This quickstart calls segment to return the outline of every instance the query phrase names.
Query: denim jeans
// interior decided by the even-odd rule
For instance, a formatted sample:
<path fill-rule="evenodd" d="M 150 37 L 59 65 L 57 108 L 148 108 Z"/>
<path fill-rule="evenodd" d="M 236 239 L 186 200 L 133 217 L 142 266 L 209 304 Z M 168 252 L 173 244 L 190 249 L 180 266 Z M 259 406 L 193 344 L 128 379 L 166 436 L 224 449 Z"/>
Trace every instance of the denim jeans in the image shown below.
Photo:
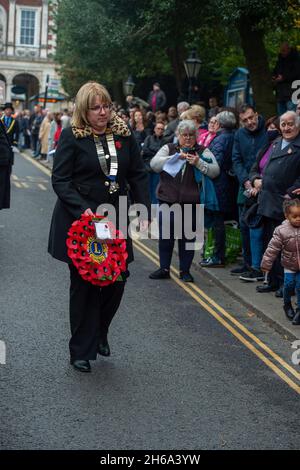
<path fill-rule="evenodd" d="M 244 221 L 244 215 L 247 208 L 241 205 L 239 205 L 239 222 L 242 241 L 242 251 L 244 263 L 245 266 L 252 266 L 251 250 L 250 243 L 250 232 L 249 228 Z"/>
<path fill-rule="evenodd" d="M 296 288 L 297 302 L 297 307 L 300 308 L 300 271 L 293 273 L 284 273 L 284 285 L 283 294 L 284 304 L 287 304 L 291 302 L 291 297 L 294 293 L 294 292 Z"/>
<path fill-rule="evenodd" d="M 252 268 L 253 268 L 257 270 L 260 270 L 261 260 L 262 262 L 263 250 L 263 226 L 255 228 L 250 228 L 250 244 L 251 248 Z"/>

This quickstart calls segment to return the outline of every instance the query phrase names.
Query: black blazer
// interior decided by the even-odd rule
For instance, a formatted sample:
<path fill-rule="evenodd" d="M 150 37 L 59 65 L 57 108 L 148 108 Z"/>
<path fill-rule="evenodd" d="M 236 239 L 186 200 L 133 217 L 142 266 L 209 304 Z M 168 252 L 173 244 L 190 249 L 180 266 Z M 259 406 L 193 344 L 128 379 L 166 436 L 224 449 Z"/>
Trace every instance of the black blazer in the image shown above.
<path fill-rule="evenodd" d="M 102 171 L 97 156 L 95 144 L 92 135 L 87 135 L 79 138 L 75 137 L 72 127 L 63 130 L 55 153 L 52 177 L 53 188 L 58 197 L 53 213 L 50 231 L 48 250 L 53 257 L 64 262 L 70 263 L 71 261 L 67 254 L 66 240 L 68 231 L 73 221 L 80 218 L 81 214 L 89 207 L 94 213 L 100 204 L 112 204 L 119 212 L 119 195 L 125 196 L 125 210 L 127 211 L 127 185 L 129 184 L 135 202 L 145 205 L 148 209 L 150 215 L 150 203 L 148 191 L 148 176 L 137 145 L 133 136 L 123 136 L 114 134 L 114 139 L 117 143 L 118 170 L 117 181 L 121 190 L 113 195 L 109 194 L 109 180 Z M 128 239 L 127 248 L 129 256 L 128 263 L 133 260 L 131 241 Z M 127 212 L 124 219 L 127 220 Z"/>
<path fill-rule="evenodd" d="M 286 194 L 292 195 L 293 190 L 300 187 L 300 134 L 287 146 L 281 150 L 282 137 L 276 139 L 273 144 L 273 150 L 270 158 L 265 168 L 262 183 L 262 188 L 259 194 L 258 200 L 259 204 L 258 213 L 266 217 L 280 221 L 284 218 L 282 205 Z"/>

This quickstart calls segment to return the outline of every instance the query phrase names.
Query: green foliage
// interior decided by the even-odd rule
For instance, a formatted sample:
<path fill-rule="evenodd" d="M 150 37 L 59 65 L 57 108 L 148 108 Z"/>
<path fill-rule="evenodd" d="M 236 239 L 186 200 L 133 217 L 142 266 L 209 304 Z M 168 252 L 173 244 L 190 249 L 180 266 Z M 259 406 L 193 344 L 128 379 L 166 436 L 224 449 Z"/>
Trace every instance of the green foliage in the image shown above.
<path fill-rule="evenodd" d="M 265 42 L 272 66 L 276 59 L 279 43 L 284 36 L 289 40 L 293 35 L 291 26 L 296 14 L 293 5 L 298 0 L 212 0 L 208 1 L 191 0 L 113 0 L 60 0 L 56 19 L 57 31 L 57 44 L 56 61 L 60 64 L 63 83 L 66 91 L 73 97 L 81 84 L 88 80 L 98 80 L 108 86 L 127 77 L 129 73 L 141 77 L 149 75 L 177 73 L 177 84 L 184 77 L 183 60 L 191 49 L 195 48 L 203 62 L 200 78 L 204 82 L 213 78 L 225 84 L 234 67 L 246 65 L 245 55 L 242 49 L 238 27 L 244 21 L 249 22 L 254 29 L 262 29 L 265 33 Z M 283 31 L 290 31 L 287 36 Z"/>

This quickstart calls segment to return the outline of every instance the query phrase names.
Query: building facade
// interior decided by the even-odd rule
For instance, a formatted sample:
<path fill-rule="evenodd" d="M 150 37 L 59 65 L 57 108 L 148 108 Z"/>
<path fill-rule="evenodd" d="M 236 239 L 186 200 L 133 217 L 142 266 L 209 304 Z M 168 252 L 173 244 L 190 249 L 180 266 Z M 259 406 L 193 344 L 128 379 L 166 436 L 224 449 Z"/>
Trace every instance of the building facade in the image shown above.
<path fill-rule="evenodd" d="M 54 21 L 53 15 L 57 4 L 57 0 L 0 0 L 0 102 L 13 102 L 16 108 L 32 108 L 38 101 L 42 101 L 48 79 L 49 84 L 48 89 L 53 83 L 55 87 L 59 87 L 59 78 L 55 69 L 53 58 L 55 50 L 56 38 L 53 31 Z"/>

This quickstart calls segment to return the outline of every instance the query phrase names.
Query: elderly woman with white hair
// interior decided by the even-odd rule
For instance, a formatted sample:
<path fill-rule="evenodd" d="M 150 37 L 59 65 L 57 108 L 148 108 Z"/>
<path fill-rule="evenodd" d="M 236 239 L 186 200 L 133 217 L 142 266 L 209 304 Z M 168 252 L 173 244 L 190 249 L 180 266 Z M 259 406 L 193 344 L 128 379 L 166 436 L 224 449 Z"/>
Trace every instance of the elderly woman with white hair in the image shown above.
<path fill-rule="evenodd" d="M 277 138 L 273 144 L 273 149 L 268 162 L 264 170 L 262 178 L 258 178 L 253 181 L 254 187 L 261 187 L 258 198 L 258 208 L 257 213 L 263 217 L 264 235 L 264 249 L 266 249 L 276 227 L 284 221 L 283 204 L 285 198 L 296 196 L 298 187 L 300 189 L 300 117 L 293 111 L 288 111 L 280 116 L 280 128 L 282 136 Z M 265 292 L 276 291 L 283 282 L 283 270 L 280 263 L 280 259 L 278 258 L 269 274 L 268 285 L 257 286 L 257 292 Z"/>
<path fill-rule="evenodd" d="M 151 167 L 155 172 L 160 173 L 160 179 L 157 189 L 157 196 L 159 203 L 159 246 L 160 268 L 150 275 L 150 279 L 170 279 L 170 267 L 176 234 L 178 239 L 180 278 L 185 282 L 194 282 L 189 270 L 194 256 L 194 249 L 187 245 L 194 243 L 194 238 L 189 240 L 183 222 L 180 233 L 176 233 L 174 214 L 168 209 L 177 203 L 181 210 L 181 222 L 186 220 L 185 214 L 187 210 L 192 209 L 191 216 L 191 226 L 193 233 L 196 229 L 196 214 L 199 209 L 201 185 L 206 185 L 205 178 L 216 178 L 219 174 L 219 166 L 212 152 L 199 146 L 196 141 L 196 134 L 197 128 L 194 122 L 190 120 L 184 120 L 179 123 L 177 130 L 178 138 L 178 144 L 168 144 L 163 146 L 153 158 L 150 163 Z M 168 236 L 164 236 L 165 227 L 169 228 Z"/>
<path fill-rule="evenodd" d="M 225 225 L 226 216 L 231 214 L 234 209 L 235 200 L 232 188 L 232 180 L 229 175 L 229 171 L 232 166 L 232 151 L 234 136 L 234 132 L 236 125 L 236 119 L 233 113 L 225 110 L 217 114 L 216 118 L 219 128 L 217 135 L 211 143 L 209 149 L 215 156 L 220 168 L 220 173 L 218 177 L 213 180 L 218 202 L 218 210 L 212 212 L 212 220 L 215 239 L 215 247 L 214 254 L 210 257 L 202 260 L 201 267 L 223 267 L 225 263 L 225 246 L 226 242 Z"/>

